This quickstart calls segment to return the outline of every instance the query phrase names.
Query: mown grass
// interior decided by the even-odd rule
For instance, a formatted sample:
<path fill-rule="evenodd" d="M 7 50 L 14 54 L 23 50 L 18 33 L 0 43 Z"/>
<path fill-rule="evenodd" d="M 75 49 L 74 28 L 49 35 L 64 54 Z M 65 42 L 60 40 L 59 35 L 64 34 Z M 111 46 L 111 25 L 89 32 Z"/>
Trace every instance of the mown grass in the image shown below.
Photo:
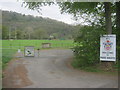
<path fill-rule="evenodd" d="M 34 46 L 36 50 L 37 48 L 42 49 L 42 43 L 51 43 L 51 47 L 54 48 L 70 48 L 74 46 L 72 45 L 74 45 L 72 40 L 2 40 L 2 64 L 3 70 L 5 68 L 7 64 L 13 57 L 13 56 L 17 51 L 17 49 L 21 49 L 23 51 L 24 50 L 24 46 Z"/>
<path fill-rule="evenodd" d="M 41 47 L 42 43 L 51 43 L 51 45 L 53 48 L 60 47 L 68 47 L 73 46 L 73 41 L 71 40 L 3 40 L 2 43 L 3 43 L 3 47 L 14 48 L 22 48 L 24 46 L 35 46 L 35 48 L 41 48 L 42 46 Z"/>

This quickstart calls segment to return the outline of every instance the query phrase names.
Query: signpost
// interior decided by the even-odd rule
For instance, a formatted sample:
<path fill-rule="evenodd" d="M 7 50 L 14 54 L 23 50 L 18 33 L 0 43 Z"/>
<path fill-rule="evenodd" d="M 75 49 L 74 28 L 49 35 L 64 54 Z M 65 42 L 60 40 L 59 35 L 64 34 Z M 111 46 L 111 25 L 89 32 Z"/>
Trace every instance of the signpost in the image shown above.
<path fill-rule="evenodd" d="M 24 52 L 26 53 L 24 55 L 29 57 L 30 56 L 34 57 L 35 50 L 34 52 L 34 46 L 25 46 Z"/>
<path fill-rule="evenodd" d="M 102 37 L 101 35 L 100 42 L 100 61 L 116 61 L 116 35 L 103 35 Z"/>

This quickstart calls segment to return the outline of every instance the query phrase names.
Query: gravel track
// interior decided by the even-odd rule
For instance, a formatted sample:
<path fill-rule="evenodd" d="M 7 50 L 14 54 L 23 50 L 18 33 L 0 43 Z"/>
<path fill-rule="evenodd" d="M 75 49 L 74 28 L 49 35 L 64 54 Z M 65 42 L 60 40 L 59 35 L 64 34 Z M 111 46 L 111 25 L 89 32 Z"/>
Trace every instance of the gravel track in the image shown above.
<path fill-rule="evenodd" d="M 24 57 L 19 59 L 12 60 L 8 66 L 8 68 L 4 71 L 5 75 L 5 78 L 3 78 L 3 87 L 8 88 L 12 88 L 16 87 L 23 88 L 117 88 L 118 86 L 118 76 L 116 75 L 112 75 L 97 73 L 86 72 L 78 70 L 73 69 L 70 65 L 70 62 L 73 58 L 73 53 L 71 50 L 67 49 L 52 49 L 48 50 L 41 50 L 40 53 L 39 58 L 36 51 L 35 57 Z M 11 72 L 8 77 L 7 75 Z"/>

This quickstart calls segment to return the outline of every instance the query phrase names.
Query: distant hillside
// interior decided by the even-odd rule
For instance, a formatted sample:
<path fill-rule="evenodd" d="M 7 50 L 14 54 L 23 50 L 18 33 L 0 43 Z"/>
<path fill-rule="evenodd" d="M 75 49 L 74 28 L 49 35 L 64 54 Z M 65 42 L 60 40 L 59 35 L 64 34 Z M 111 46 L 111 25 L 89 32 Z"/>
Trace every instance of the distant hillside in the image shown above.
<path fill-rule="evenodd" d="M 77 31 L 76 27 L 74 26 L 69 25 L 62 22 L 47 18 L 40 17 L 36 17 L 29 15 L 23 15 L 15 12 L 3 11 L 2 10 L 2 14 L 3 30 L 2 28 L 3 32 L 3 39 L 9 39 L 7 38 L 18 39 L 47 39 L 51 38 L 58 39 L 73 39 L 73 38 L 75 35 Z"/>

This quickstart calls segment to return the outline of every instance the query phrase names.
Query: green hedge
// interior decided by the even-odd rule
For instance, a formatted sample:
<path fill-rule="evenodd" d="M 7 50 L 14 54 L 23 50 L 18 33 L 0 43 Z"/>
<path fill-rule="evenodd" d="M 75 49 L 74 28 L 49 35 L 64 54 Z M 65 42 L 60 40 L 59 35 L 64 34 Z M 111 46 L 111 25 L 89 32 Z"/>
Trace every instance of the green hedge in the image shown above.
<path fill-rule="evenodd" d="M 99 53 L 100 49 L 99 51 L 100 47 L 100 35 L 105 34 L 104 30 L 100 28 L 96 28 L 89 26 L 84 26 L 86 27 L 82 27 L 79 32 L 78 36 L 76 37 L 74 43 L 75 41 L 75 46 L 73 50 L 74 51 L 75 59 L 72 64 L 74 67 L 86 67 L 97 64 L 99 61 L 99 55 L 100 51 Z"/>

